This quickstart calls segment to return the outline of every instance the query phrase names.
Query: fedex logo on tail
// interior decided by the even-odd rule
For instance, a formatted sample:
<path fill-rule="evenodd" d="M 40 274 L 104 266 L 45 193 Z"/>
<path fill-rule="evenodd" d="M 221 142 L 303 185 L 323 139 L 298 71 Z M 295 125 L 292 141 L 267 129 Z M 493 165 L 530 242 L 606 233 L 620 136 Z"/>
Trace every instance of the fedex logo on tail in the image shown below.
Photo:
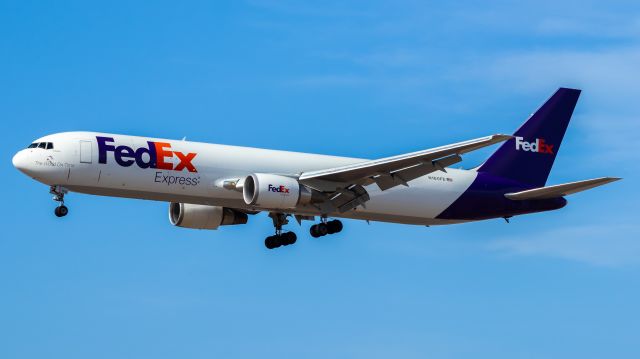
<path fill-rule="evenodd" d="M 121 166 L 128 167 L 135 163 L 141 169 L 152 168 L 177 171 L 186 170 L 190 172 L 198 172 L 192 162 L 197 153 L 189 153 L 185 154 L 181 152 L 171 150 L 171 144 L 163 142 L 159 142 L 147 141 L 148 147 L 141 147 L 135 150 L 128 146 L 123 145 L 115 146 L 111 144 L 115 142 L 113 138 L 107 137 L 96 136 L 98 146 L 99 158 L 98 162 L 102 164 L 107 164 L 107 153 L 112 152 L 116 163 Z M 166 158 L 178 157 L 179 162 L 176 166 L 171 162 L 166 162 Z"/>
<path fill-rule="evenodd" d="M 546 154 L 553 154 L 553 147 L 554 145 L 546 143 L 544 139 L 536 138 L 535 141 L 531 142 L 524 141 L 524 137 L 515 137 L 516 141 L 515 142 L 516 150 L 520 150 L 539 153 Z"/>

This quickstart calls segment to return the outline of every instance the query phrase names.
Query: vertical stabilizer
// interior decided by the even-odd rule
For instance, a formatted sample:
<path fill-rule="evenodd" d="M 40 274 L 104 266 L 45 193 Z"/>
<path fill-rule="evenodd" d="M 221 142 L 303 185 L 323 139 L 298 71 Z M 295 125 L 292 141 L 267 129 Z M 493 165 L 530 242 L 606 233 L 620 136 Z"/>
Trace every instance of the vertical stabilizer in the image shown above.
<path fill-rule="evenodd" d="M 498 150 L 482 165 L 478 168 L 478 172 L 482 172 L 519 181 L 519 182 L 535 186 L 544 186 L 548 177 L 575 107 L 581 91 L 576 89 L 560 88 L 513 134 L 514 138 L 504 142 Z"/>

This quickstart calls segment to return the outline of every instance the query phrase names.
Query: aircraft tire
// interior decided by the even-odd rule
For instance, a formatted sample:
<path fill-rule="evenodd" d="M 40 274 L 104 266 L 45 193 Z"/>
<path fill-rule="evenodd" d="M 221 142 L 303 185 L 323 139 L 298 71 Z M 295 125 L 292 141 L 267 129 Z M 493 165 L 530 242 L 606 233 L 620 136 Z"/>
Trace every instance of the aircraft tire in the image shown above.
<path fill-rule="evenodd" d="M 326 223 L 320 223 L 316 225 L 317 227 L 317 232 L 319 235 L 320 236 L 324 236 L 328 234 L 329 233 L 329 229 Z"/>
<path fill-rule="evenodd" d="M 321 235 L 318 231 L 317 226 L 319 225 L 315 224 L 310 227 L 310 232 L 311 236 L 315 238 L 319 238 Z"/>
<path fill-rule="evenodd" d="M 297 240 L 297 235 L 293 232 L 288 232 L 282 235 L 282 236 L 284 240 L 284 244 L 287 245 L 289 245 L 294 244 Z"/>
<path fill-rule="evenodd" d="M 334 220 L 327 222 L 328 235 L 329 234 L 339 233 L 343 228 L 342 222 L 339 220 Z"/>
<path fill-rule="evenodd" d="M 62 205 L 55 208 L 54 213 L 57 217 L 63 217 L 67 215 L 68 213 L 68 209 L 66 206 Z"/>
<path fill-rule="evenodd" d="M 265 247 L 269 249 L 272 249 L 280 247 L 282 245 L 278 237 L 276 236 L 270 236 L 265 239 Z"/>

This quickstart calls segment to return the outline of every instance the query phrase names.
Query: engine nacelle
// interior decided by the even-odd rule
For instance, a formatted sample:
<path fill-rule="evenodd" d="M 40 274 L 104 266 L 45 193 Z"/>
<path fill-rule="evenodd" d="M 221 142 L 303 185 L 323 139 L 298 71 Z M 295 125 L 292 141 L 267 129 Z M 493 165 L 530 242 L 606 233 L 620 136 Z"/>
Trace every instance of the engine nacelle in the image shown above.
<path fill-rule="evenodd" d="M 239 212 L 232 209 L 216 206 L 180 203 L 170 203 L 169 210 L 169 218 L 172 225 L 186 228 L 215 230 L 222 225 L 226 225 L 247 224 L 248 217 L 246 213 Z"/>
<path fill-rule="evenodd" d="M 303 185 L 300 185 L 297 179 L 285 176 L 271 174 L 257 173 L 246 177 L 242 186 L 244 202 L 248 205 L 264 208 L 285 209 L 294 208 L 299 204 L 311 203 L 312 191 Z"/>

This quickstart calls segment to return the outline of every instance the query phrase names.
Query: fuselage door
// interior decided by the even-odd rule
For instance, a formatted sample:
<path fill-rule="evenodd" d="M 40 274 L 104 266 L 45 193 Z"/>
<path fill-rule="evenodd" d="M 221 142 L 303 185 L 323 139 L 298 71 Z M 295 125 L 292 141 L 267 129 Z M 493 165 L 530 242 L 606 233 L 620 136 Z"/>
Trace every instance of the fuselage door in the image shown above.
<path fill-rule="evenodd" d="M 88 141 L 82 140 L 80 142 L 80 163 L 92 163 L 92 141 Z"/>

